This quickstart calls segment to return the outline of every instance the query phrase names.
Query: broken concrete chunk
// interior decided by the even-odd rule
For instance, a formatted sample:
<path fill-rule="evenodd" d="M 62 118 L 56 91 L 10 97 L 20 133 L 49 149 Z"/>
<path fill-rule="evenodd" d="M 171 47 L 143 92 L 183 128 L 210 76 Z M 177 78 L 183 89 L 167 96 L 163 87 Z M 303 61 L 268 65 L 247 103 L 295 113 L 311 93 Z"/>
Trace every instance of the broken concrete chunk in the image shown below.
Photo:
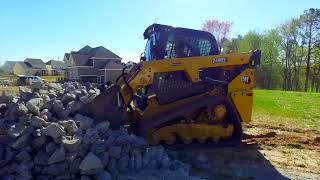
<path fill-rule="evenodd" d="M 70 101 L 74 101 L 76 99 L 76 95 L 71 93 L 67 93 L 63 95 L 61 100 L 63 104 L 66 104 L 70 102 Z"/>
<path fill-rule="evenodd" d="M 66 88 L 65 86 L 65 92 L 69 93 L 75 91 L 76 89 L 74 85 L 70 84 L 69 85 L 68 84 Z"/>
<path fill-rule="evenodd" d="M 41 82 L 33 82 L 30 87 L 32 91 L 39 91 L 42 87 L 43 83 Z"/>
<path fill-rule="evenodd" d="M 110 148 L 108 152 L 110 157 L 113 157 L 117 159 L 120 159 L 121 155 L 121 147 L 119 146 L 114 146 Z"/>
<path fill-rule="evenodd" d="M 40 113 L 40 109 L 42 108 L 43 104 L 43 99 L 41 98 L 33 98 L 35 99 L 31 99 L 27 102 L 26 107 L 28 108 L 29 112 L 35 115 L 39 115 Z"/>
<path fill-rule="evenodd" d="M 21 102 L 17 102 L 19 103 L 14 104 L 11 111 L 10 115 L 15 117 L 19 117 L 24 115 L 28 113 L 28 109 L 25 105 L 25 104 Z"/>
<path fill-rule="evenodd" d="M 65 131 L 64 131 L 62 126 L 56 123 L 52 123 L 46 127 L 42 129 L 41 130 L 41 134 L 47 136 L 49 136 L 55 139 L 56 138 L 60 137 L 65 134 Z"/>
<path fill-rule="evenodd" d="M 59 100 L 54 100 L 52 103 L 52 111 L 55 113 L 57 113 L 63 109 L 63 103 Z"/>
<path fill-rule="evenodd" d="M 65 149 L 63 147 L 59 147 L 61 148 L 55 150 L 48 160 L 48 164 L 51 164 L 63 161 L 65 160 L 66 154 Z"/>
<path fill-rule="evenodd" d="M 26 128 L 26 126 L 22 123 L 16 123 L 18 124 L 14 124 L 10 126 L 10 127 L 7 131 L 8 135 L 11 137 L 15 138 L 19 137 Z"/>
<path fill-rule="evenodd" d="M 22 151 L 15 156 L 15 160 L 19 163 L 23 162 L 24 161 L 30 161 L 32 158 L 30 154 L 23 150 L 24 151 Z"/>
<path fill-rule="evenodd" d="M 30 123 L 33 127 L 39 128 L 46 127 L 49 123 L 44 120 L 44 119 L 37 116 L 33 116 Z"/>
<path fill-rule="evenodd" d="M 110 124 L 109 121 L 104 121 L 99 123 L 96 125 L 96 127 L 97 131 L 101 134 L 105 134 L 109 129 Z"/>
<path fill-rule="evenodd" d="M 90 170 L 94 169 L 103 168 L 103 166 L 101 160 L 95 155 L 91 152 L 90 151 L 82 161 L 79 166 L 79 169 L 84 170 Z"/>
<path fill-rule="evenodd" d="M 109 172 L 105 171 L 102 172 L 97 174 L 96 176 L 96 180 L 112 180 L 112 178 Z"/>
<path fill-rule="evenodd" d="M 59 148 L 58 144 L 57 144 L 54 142 L 51 142 L 47 143 L 47 144 L 45 148 L 46 152 L 50 154 L 51 153 L 55 151 L 55 150 Z"/>
<path fill-rule="evenodd" d="M 34 163 L 38 165 L 47 165 L 47 164 L 49 157 L 48 153 L 44 152 L 43 150 L 39 150 L 35 156 L 34 159 Z"/>
<path fill-rule="evenodd" d="M 60 121 L 59 124 L 61 124 L 64 128 L 67 133 L 73 135 L 78 129 L 78 128 L 74 120 L 68 120 L 64 121 Z"/>
<path fill-rule="evenodd" d="M 31 143 L 32 147 L 36 149 L 41 147 L 45 142 L 46 141 L 46 137 L 44 136 L 39 136 L 41 137 L 37 137 L 33 139 Z"/>
<path fill-rule="evenodd" d="M 100 138 L 97 131 L 93 128 L 89 128 L 89 130 L 88 128 L 83 138 L 83 141 L 85 144 L 94 143 Z"/>
<path fill-rule="evenodd" d="M 69 152 L 76 151 L 81 143 L 81 140 L 79 139 L 75 139 L 69 140 L 63 137 L 62 142 L 63 147 L 65 147 Z"/>
<path fill-rule="evenodd" d="M 32 127 L 30 127 L 26 128 L 23 132 L 22 136 L 21 136 L 10 146 L 15 149 L 20 149 L 28 145 L 28 144 L 31 140 L 31 135 L 34 130 Z"/>
<path fill-rule="evenodd" d="M 62 90 L 62 88 L 61 84 L 57 83 L 49 83 L 48 86 L 49 89 L 52 89 L 57 91 Z"/>
<path fill-rule="evenodd" d="M 80 114 L 76 114 L 74 118 L 76 122 L 80 124 L 80 128 L 85 130 L 92 127 L 94 122 L 94 120 L 93 119 L 86 116 L 84 116 Z"/>

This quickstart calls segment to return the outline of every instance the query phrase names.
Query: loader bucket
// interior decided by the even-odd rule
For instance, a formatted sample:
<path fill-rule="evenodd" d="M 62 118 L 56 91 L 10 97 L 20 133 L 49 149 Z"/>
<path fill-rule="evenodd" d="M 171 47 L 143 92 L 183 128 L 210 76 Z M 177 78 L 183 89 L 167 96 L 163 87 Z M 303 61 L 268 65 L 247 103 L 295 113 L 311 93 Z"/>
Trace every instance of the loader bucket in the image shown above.
<path fill-rule="evenodd" d="M 118 95 L 120 87 L 118 85 L 114 85 L 104 91 L 99 95 L 91 102 L 86 104 L 80 109 L 78 113 L 92 118 L 96 121 L 102 121 L 107 120 L 111 123 L 110 124 L 111 129 L 117 129 L 121 126 L 124 125 L 125 119 L 125 111 L 121 108 L 118 105 Z"/>

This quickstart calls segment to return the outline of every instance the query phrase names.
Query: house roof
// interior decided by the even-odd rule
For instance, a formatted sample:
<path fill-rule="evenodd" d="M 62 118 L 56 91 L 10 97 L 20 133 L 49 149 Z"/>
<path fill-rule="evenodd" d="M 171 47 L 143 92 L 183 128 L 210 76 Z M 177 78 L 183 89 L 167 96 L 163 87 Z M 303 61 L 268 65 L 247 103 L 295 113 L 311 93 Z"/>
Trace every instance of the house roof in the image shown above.
<path fill-rule="evenodd" d="M 13 68 L 14 65 L 18 62 L 20 61 L 5 61 L 3 65 L 1 66 L 5 68 L 10 68 L 8 69 Z"/>
<path fill-rule="evenodd" d="M 16 63 L 20 65 L 25 69 L 31 68 L 33 67 L 29 64 L 31 63 L 25 62 L 18 62 Z"/>
<path fill-rule="evenodd" d="M 64 62 L 62 61 L 54 60 L 50 60 L 45 64 L 47 65 L 60 66 L 65 66 Z"/>
<path fill-rule="evenodd" d="M 117 59 L 121 59 L 121 57 L 120 57 L 109 50 L 102 46 L 98 46 L 100 47 L 93 48 L 89 53 L 90 56 L 93 57 L 108 58 Z"/>
<path fill-rule="evenodd" d="M 1 68 L 4 72 L 9 73 L 13 71 L 13 68 L 16 63 L 20 61 L 5 61 L 4 64 L 1 65 Z"/>
<path fill-rule="evenodd" d="M 5 61 L 3 65 L 14 66 L 15 64 L 16 63 L 20 61 Z"/>
<path fill-rule="evenodd" d="M 89 59 L 89 56 L 87 55 L 83 55 L 75 53 L 71 53 L 70 56 L 74 60 L 75 66 L 86 66 L 87 63 Z"/>
<path fill-rule="evenodd" d="M 45 64 L 41 59 L 27 58 L 23 61 L 26 63 L 28 63 L 34 68 L 41 69 L 45 68 Z"/>
<path fill-rule="evenodd" d="M 86 45 L 86 46 L 82 48 L 76 53 L 81 54 L 87 55 L 92 49 L 90 46 Z"/>
<path fill-rule="evenodd" d="M 109 60 L 103 67 L 103 68 L 100 69 L 123 69 L 123 65 L 122 64 L 118 62 L 113 60 Z"/>
<path fill-rule="evenodd" d="M 121 62 L 121 57 L 120 57 L 102 46 L 100 46 L 93 48 L 87 45 L 76 52 L 72 51 L 69 53 L 65 53 L 65 58 L 67 59 L 71 59 L 72 57 L 75 66 L 95 66 L 95 68 L 100 68 L 98 69 L 104 68 L 107 63 L 109 63 L 110 58 L 111 59 Z"/>
<path fill-rule="evenodd" d="M 88 45 L 80 49 L 77 53 L 78 54 L 87 55 L 91 58 L 93 57 L 102 58 L 119 59 L 121 59 L 121 57 L 120 57 L 106 48 L 102 46 L 94 47 L 96 48 L 92 48 Z"/>
<path fill-rule="evenodd" d="M 70 57 L 70 53 L 65 53 L 65 57 L 68 61 Z"/>

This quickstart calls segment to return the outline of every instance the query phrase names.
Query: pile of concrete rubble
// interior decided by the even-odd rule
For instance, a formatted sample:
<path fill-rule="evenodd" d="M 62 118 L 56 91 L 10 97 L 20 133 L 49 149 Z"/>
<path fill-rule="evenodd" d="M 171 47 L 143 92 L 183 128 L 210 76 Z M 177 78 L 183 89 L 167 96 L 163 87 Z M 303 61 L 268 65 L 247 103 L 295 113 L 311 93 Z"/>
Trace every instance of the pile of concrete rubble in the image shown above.
<path fill-rule="evenodd" d="M 144 139 L 128 133 L 126 129 L 110 130 L 108 120 L 98 122 L 90 118 L 77 113 L 80 108 L 87 103 L 92 101 L 101 92 L 92 84 L 88 83 L 84 85 L 72 82 L 61 84 L 52 83 L 46 84 L 35 83 L 30 88 L 20 87 L 20 91 L 19 95 L 6 95 L 1 97 L 0 111 L 1 115 L 0 122 L 0 177 L 3 179 L 46 179 L 83 179 L 81 180 L 94 179 L 104 180 L 111 179 L 136 180 L 147 179 L 200 179 L 190 175 L 190 170 L 191 166 L 169 156 L 166 150 L 161 146 L 151 146 L 147 145 Z"/>

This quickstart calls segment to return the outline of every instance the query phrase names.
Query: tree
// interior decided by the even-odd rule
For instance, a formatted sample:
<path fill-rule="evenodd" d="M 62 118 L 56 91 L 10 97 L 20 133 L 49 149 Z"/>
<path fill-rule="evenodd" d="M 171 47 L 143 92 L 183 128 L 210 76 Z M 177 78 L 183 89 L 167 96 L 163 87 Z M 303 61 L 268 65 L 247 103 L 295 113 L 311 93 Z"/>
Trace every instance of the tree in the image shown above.
<path fill-rule="evenodd" d="M 251 50 L 260 49 L 261 45 L 262 36 L 256 32 L 252 31 L 250 31 L 244 36 L 243 37 L 241 41 L 240 40 L 239 51 L 243 52 L 247 52 Z"/>
<path fill-rule="evenodd" d="M 1 66 L 0 68 L 0 76 L 2 76 L 6 73 L 5 72 Z"/>
<path fill-rule="evenodd" d="M 298 19 L 293 19 L 280 26 L 280 33 L 282 37 L 281 49 L 283 76 L 283 89 L 286 90 L 293 90 L 294 85 L 297 91 L 299 88 L 299 84 L 301 65 L 303 58 L 301 60 L 298 54 L 299 46 L 300 48 L 299 41 L 299 30 L 300 24 Z"/>
<path fill-rule="evenodd" d="M 204 22 L 202 26 L 202 30 L 207 31 L 214 35 L 217 41 L 219 47 L 221 52 L 221 50 L 223 46 L 223 40 L 228 38 L 228 36 L 230 32 L 231 28 L 233 24 L 232 22 L 228 21 L 221 21 L 213 19 L 209 19 Z"/>
<path fill-rule="evenodd" d="M 264 79 L 264 88 L 271 89 L 275 89 L 280 82 L 281 76 L 281 64 L 279 58 L 282 39 L 281 37 L 278 29 L 271 29 L 262 35 L 261 45 L 262 57 L 261 69 L 263 70 L 264 76 L 263 81 Z"/>
<path fill-rule="evenodd" d="M 315 48 L 314 53 L 314 62 L 312 66 L 311 67 L 311 80 L 312 78 L 311 84 L 312 92 L 314 91 L 314 87 L 316 92 L 320 92 L 320 44 Z"/>
<path fill-rule="evenodd" d="M 232 38 L 231 40 L 226 38 L 222 40 L 223 44 L 222 42 L 222 52 L 226 53 L 231 52 L 238 52 L 240 47 L 240 43 L 242 39 L 242 36 L 238 35 L 237 38 Z"/>
<path fill-rule="evenodd" d="M 316 9 L 312 8 L 310 9 L 305 11 L 303 15 L 300 16 L 300 17 L 302 24 L 303 34 L 302 34 L 307 44 L 307 62 L 306 67 L 305 82 L 304 91 L 308 91 L 309 80 L 310 74 L 311 58 L 312 50 L 314 49 L 315 45 L 319 43 L 320 39 L 320 9 Z"/>

